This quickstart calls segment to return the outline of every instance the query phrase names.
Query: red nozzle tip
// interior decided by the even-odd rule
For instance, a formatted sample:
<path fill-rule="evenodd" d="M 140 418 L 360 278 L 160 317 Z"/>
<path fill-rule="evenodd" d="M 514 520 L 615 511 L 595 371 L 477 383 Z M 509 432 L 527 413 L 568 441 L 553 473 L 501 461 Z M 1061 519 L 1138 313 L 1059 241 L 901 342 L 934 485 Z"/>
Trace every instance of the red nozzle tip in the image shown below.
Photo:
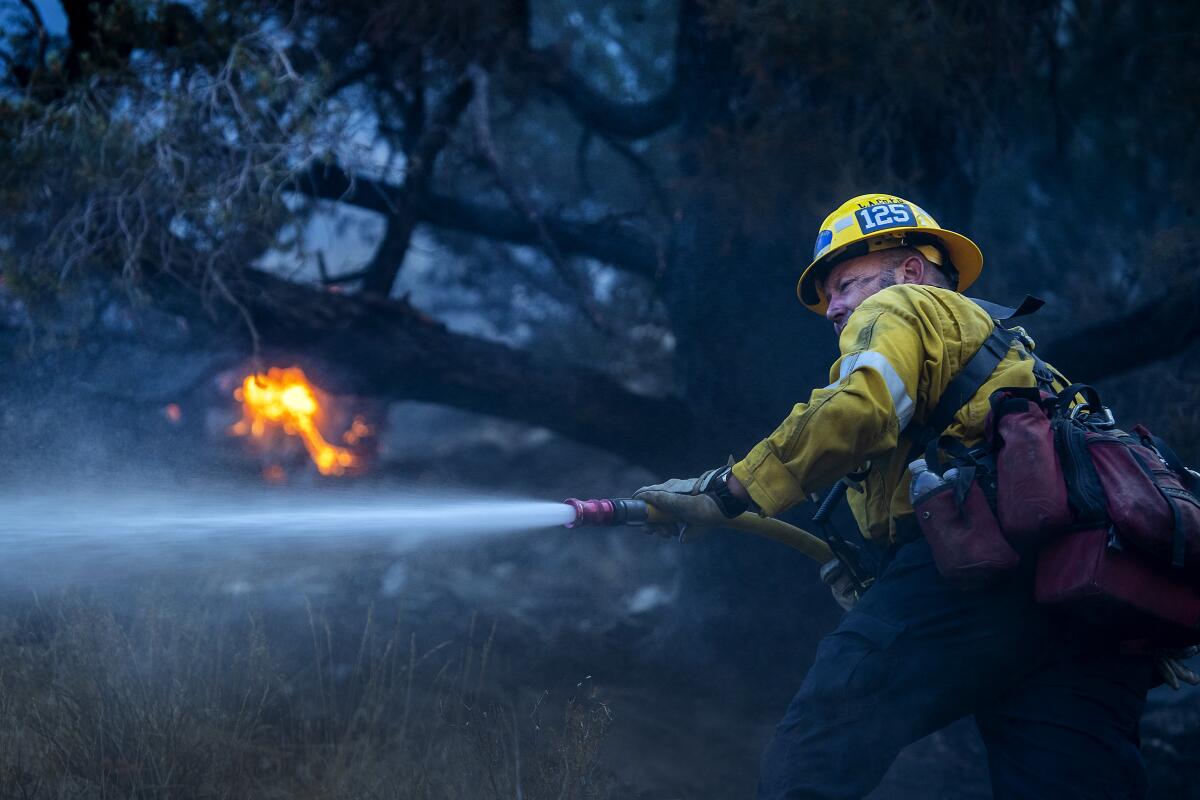
<path fill-rule="evenodd" d="M 571 528 L 582 526 L 602 526 L 611 525 L 613 521 L 614 507 L 612 501 L 607 499 L 599 499 L 581 500 L 573 498 L 569 498 L 563 501 L 575 509 L 576 514 L 575 519 L 564 527 Z"/>

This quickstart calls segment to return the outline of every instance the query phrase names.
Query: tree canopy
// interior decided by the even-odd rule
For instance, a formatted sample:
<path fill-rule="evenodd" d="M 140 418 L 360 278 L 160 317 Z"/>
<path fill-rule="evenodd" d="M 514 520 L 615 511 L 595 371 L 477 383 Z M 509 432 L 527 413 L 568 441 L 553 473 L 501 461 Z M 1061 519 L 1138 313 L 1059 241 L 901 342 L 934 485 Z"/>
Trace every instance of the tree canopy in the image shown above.
<path fill-rule="evenodd" d="M 1064 369 L 1093 381 L 1183 351 L 1194 339 L 1195 154 L 1189 144 L 1200 72 L 1190 55 L 1200 14 L 1187 5 L 1025 0 L 850 5 L 832 2 L 693 0 L 577 4 L 563 0 L 246 3 L 103 0 L 65 3 L 66 34 L 49 33 L 34 2 L 9 2 L 0 124 L 0 230 L 5 286 L 31 311 L 21 324 L 57 341 L 111 339 L 110 302 L 167 313 L 189 325 L 189 348 L 241 355 L 287 351 L 309 359 L 344 389 L 387 397 L 417 397 L 514 417 L 659 467 L 746 449 L 822 378 L 832 347 L 825 323 L 794 304 L 790 284 L 807 261 L 816 221 L 845 196 L 882 189 L 909 196 L 982 244 L 988 264 L 979 291 L 1007 300 L 1029 290 L 1055 301 L 1042 349 Z M 419 305 L 426 285 L 459 287 L 472 306 L 457 316 Z M 312 243 L 318 224 L 346 233 L 330 253 Z"/>

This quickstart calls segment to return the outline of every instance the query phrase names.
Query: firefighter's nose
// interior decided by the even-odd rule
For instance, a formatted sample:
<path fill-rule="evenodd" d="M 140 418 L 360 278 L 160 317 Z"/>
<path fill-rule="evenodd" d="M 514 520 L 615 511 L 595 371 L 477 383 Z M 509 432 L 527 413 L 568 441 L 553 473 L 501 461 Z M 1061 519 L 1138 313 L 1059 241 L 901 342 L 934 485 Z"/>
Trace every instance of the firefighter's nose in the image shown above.
<path fill-rule="evenodd" d="M 848 314 L 848 310 L 844 302 L 839 297 L 832 297 L 830 301 L 825 316 L 834 326 L 836 331 L 840 331 Z"/>

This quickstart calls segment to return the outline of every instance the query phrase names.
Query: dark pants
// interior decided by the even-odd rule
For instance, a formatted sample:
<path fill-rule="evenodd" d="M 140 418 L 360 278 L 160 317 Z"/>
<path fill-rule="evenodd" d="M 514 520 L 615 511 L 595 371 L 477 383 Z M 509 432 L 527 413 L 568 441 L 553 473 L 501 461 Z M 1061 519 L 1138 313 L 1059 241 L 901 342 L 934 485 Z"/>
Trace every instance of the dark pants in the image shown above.
<path fill-rule="evenodd" d="M 973 714 L 986 745 L 995 800 L 1011 798 L 1143 798 L 1147 789 L 1137 730 L 1147 691 L 1156 682 L 1150 658 L 1120 654 L 1090 641 L 1034 603 L 1029 575 L 1022 573 L 986 589 L 966 591 L 949 586 L 938 574 L 924 539 L 901 546 L 879 579 L 833 633 L 821 640 L 815 661 L 764 754 L 759 789 L 759 800 L 864 797 L 878 784 L 902 748 L 964 716 Z"/>

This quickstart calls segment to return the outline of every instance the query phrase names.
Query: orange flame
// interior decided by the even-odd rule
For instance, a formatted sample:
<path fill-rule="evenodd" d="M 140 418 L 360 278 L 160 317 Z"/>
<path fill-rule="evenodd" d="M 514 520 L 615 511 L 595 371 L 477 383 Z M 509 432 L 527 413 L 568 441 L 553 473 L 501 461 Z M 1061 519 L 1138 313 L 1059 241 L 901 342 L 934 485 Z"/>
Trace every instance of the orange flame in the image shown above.
<path fill-rule="evenodd" d="M 272 367 L 265 374 L 259 373 L 246 376 L 241 386 L 234 393 L 234 398 L 243 404 L 243 418 L 233 426 L 231 433 L 241 436 L 250 435 L 256 438 L 265 437 L 269 425 L 280 426 L 286 434 L 299 436 L 314 463 L 322 475 L 343 475 L 346 469 L 358 465 L 358 458 L 347 449 L 333 445 L 326 441 L 318 429 L 317 422 L 322 412 L 316 393 L 301 369 L 295 367 L 283 369 Z M 356 419 L 356 428 L 365 425 Z"/>

